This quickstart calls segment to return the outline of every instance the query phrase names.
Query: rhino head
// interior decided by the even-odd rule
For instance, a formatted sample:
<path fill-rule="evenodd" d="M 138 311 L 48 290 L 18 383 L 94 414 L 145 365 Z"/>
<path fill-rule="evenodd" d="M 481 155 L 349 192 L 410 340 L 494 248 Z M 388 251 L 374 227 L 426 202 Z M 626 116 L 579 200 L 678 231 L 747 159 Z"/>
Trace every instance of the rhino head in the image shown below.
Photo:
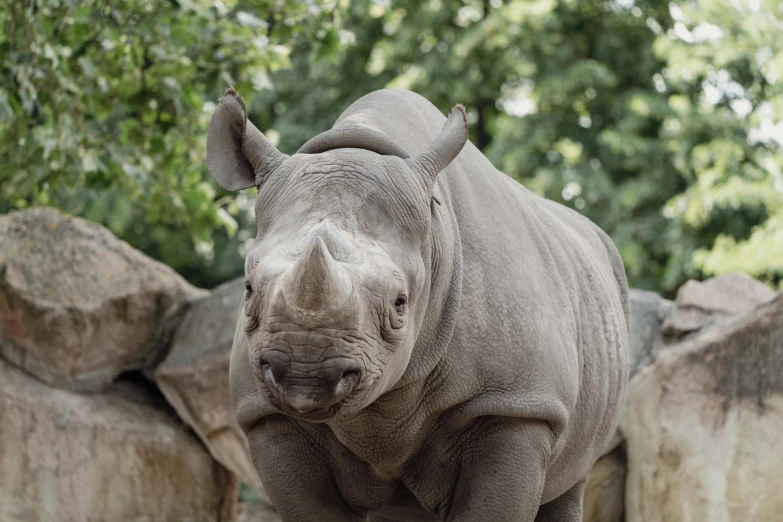
<path fill-rule="evenodd" d="M 234 90 L 229 88 L 210 121 L 207 148 L 207 164 L 212 177 L 228 191 L 258 187 L 255 213 L 259 230 L 245 262 L 246 284 L 244 307 L 237 329 L 259 392 L 272 407 L 292 417 L 314 422 L 326 421 L 337 415 L 360 411 L 396 384 L 407 368 L 423 319 L 429 295 L 429 279 L 426 250 L 430 248 L 433 191 L 436 177 L 458 154 L 467 140 L 467 124 L 464 109 L 459 105 L 450 115 L 440 135 L 420 154 L 412 158 L 399 147 L 368 134 L 342 135 L 339 148 L 329 148 L 335 137 L 325 132 L 290 157 L 278 151 L 248 119 L 243 101 Z"/>

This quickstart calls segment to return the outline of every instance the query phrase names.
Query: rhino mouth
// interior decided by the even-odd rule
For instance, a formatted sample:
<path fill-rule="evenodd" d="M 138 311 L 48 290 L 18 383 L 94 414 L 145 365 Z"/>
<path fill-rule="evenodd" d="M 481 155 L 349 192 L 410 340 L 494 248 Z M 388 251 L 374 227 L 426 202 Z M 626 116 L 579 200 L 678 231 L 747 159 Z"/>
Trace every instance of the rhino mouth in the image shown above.
<path fill-rule="evenodd" d="M 304 413 L 298 411 L 284 403 L 281 402 L 278 408 L 285 415 L 298 419 L 310 422 L 327 421 L 335 417 L 342 407 L 342 402 L 329 406 L 317 408 Z"/>
<path fill-rule="evenodd" d="M 287 416 L 313 422 L 329 420 L 335 416 L 343 406 L 348 398 L 353 395 L 361 379 L 360 372 L 352 370 L 342 373 L 336 382 L 315 378 L 295 379 L 289 376 L 280 378 L 269 364 L 263 364 L 261 368 L 261 379 L 267 400 L 271 405 Z"/>
<path fill-rule="evenodd" d="M 312 408 L 307 411 L 300 411 L 285 400 L 281 400 L 279 390 L 271 386 L 267 386 L 269 392 L 267 396 L 267 402 L 283 414 L 290 417 L 311 422 L 322 422 L 330 420 L 336 416 L 343 406 L 347 397 L 334 404 Z"/>

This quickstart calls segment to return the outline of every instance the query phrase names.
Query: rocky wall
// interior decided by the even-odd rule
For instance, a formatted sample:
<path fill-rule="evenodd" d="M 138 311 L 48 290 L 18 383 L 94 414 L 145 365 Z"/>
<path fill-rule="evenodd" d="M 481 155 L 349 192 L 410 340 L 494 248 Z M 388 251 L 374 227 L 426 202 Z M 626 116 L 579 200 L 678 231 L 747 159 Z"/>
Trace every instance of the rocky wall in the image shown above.
<path fill-rule="evenodd" d="M 241 278 L 208 292 L 192 287 L 169 268 L 144 256 L 97 225 L 44 208 L 0 215 L 0 522 L 40 520 L 107 522 L 123 520 L 272 522 L 278 520 L 252 465 L 247 445 L 232 412 L 228 380 L 229 355 L 244 285 Z M 585 490 L 585 522 L 780 521 L 783 503 L 783 296 L 744 274 L 729 274 L 701 282 L 687 282 L 673 303 L 651 292 L 631 290 L 630 379 L 622 422 L 613 441 L 595 465 Z M 239 479 L 255 491 L 255 502 L 236 505 Z"/>

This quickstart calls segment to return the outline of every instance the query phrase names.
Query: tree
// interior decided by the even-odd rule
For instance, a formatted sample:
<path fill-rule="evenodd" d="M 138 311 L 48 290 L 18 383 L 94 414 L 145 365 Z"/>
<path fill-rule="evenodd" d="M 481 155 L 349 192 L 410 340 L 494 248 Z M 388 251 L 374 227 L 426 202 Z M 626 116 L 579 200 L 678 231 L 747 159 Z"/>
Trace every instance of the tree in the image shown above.
<path fill-rule="evenodd" d="M 192 0 L 127 0 L 123 2 L 60 0 L 0 1 L 0 152 L 0 208 L 2 212 L 31 205 L 53 205 L 108 226 L 121 238 L 177 269 L 197 284 L 211 286 L 241 271 L 242 263 L 236 242 L 251 234 L 252 221 L 243 210 L 251 199 L 227 197 L 209 180 L 205 167 L 205 135 L 211 112 L 227 84 L 235 86 L 251 100 L 253 93 L 269 87 L 269 74 L 289 65 L 290 43 L 298 34 L 333 23 L 323 3 L 262 0 L 251 2 Z M 231 240 L 240 225 L 246 232 Z"/>
<path fill-rule="evenodd" d="M 672 167 L 687 185 L 686 189 L 668 202 L 663 211 L 669 221 L 673 240 L 669 250 L 675 256 L 690 259 L 694 270 L 701 275 L 713 275 L 733 271 L 743 271 L 772 284 L 780 284 L 783 277 L 783 123 L 783 36 L 779 30 L 783 19 L 783 3 L 769 2 L 716 0 L 708 2 L 672 4 L 670 8 L 675 22 L 672 29 L 660 35 L 655 42 L 656 53 L 667 61 L 663 71 L 669 111 L 664 122 L 661 138 L 673 155 Z"/>

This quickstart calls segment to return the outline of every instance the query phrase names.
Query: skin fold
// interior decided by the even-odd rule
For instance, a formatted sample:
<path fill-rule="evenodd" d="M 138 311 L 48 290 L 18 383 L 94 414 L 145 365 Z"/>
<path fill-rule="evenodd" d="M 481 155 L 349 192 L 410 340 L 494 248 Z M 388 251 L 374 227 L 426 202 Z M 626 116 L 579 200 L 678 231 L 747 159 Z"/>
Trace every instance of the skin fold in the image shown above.
<path fill-rule="evenodd" d="M 215 180 L 230 191 L 258 186 L 256 209 L 258 235 L 246 258 L 246 283 L 231 356 L 231 387 L 237 418 L 248 439 L 256 468 L 273 503 L 284 521 L 442 520 L 457 521 L 581 522 L 585 478 L 615 433 L 627 379 L 628 314 L 627 287 L 621 259 L 608 237 L 588 219 L 563 206 L 539 197 L 497 170 L 468 140 L 465 110 L 457 105 L 447 119 L 426 99 L 406 90 L 383 90 L 366 95 L 346 110 L 331 130 L 315 137 L 290 157 L 279 152 L 247 119 L 244 103 L 230 88 L 212 118 L 208 138 L 208 167 Z"/>

